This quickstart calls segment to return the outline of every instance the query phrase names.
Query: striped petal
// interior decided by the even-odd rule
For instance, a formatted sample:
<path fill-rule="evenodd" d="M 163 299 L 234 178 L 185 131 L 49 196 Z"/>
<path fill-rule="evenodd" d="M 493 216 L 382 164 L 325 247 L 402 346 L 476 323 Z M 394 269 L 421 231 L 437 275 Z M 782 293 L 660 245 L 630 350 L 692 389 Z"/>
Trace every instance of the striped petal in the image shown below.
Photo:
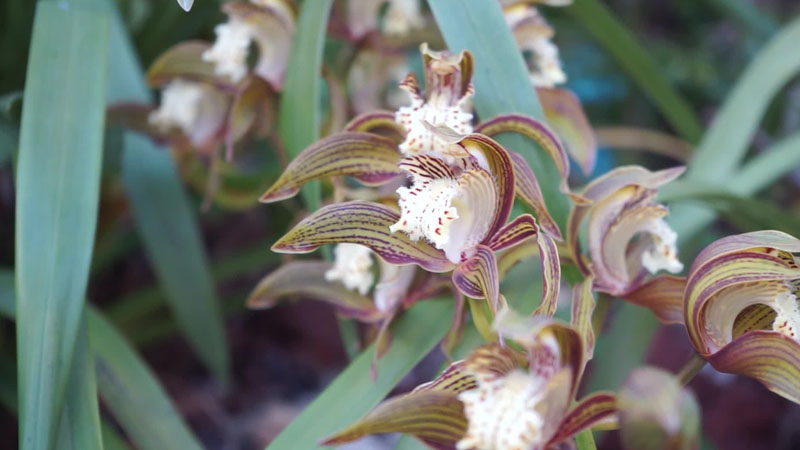
<path fill-rule="evenodd" d="M 233 144 L 240 139 L 258 123 L 258 119 L 265 117 L 269 112 L 270 102 L 273 98 L 273 91 L 266 82 L 257 77 L 248 77 L 243 88 L 236 93 L 228 115 L 228 124 L 226 132 L 227 160 L 231 160 L 233 156 Z"/>
<path fill-rule="evenodd" d="M 383 317 L 383 313 L 376 308 L 372 301 L 367 297 L 347 288 L 339 282 L 329 282 L 325 280 L 325 274 L 331 269 L 332 264 L 320 261 L 299 261 L 285 264 L 262 279 L 250 294 L 246 303 L 249 308 L 258 309 L 270 308 L 287 299 L 311 299 L 329 303 L 336 307 L 339 312 L 346 316 L 369 322 L 376 321 Z"/>
<path fill-rule="evenodd" d="M 564 140 L 567 153 L 577 162 L 585 175 L 590 175 L 594 169 L 597 156 L 597 144 L 593 130 L 588 120 L 578 97 L 571 90 L 552 88 L 538 88 L 537 92 L 548 122 L 553 128 Z"/>
<path fill-rule="evenodd" d="M 582 337 L 585 354 L 585 362 L 588 362 L 593 356 L 595 341 L 595 336 L 592 324 L 592 315 L 594 311 L 596 303 L 592 289 L 592 280 L 590 276 L 574 286 L 572 295 L 571 324 Z"/>
<path fill-rule="evenodd" d="M 540 257 L 543 276 L 543 297 L 541 302 L 533 314 L 551 317 L 554 315 L 557 309 L 560 290 L 561 278 L 561 268 L 557 245 L 551 236 L 545 233 L 539 233 L 537 236 L 537 242 Z"/>
<path fill-rule="evenodd" d="M 477 251 L 474 256 L 459 265 L 454 271 L 452 276 L 453 282 L 458 289 L 467 297 L 479 299 L 486 299 L 489 303 L 493 312 L 497 312 L 499 300 L 499 279 L 497 271 L 497 261 L 493 250 L 487 246 L 481 245 L 477 247 Z"/>
<path fill-rule="evenodd" d="M 569 160 L 566 152 L 557 135 L 545 124 L 536 120 L 520 114 L 510 114 L 499 116 L 479 124 L 474 131 L 491 137 L 506 132 L 515 132 L 530 138 L 548 153 L 555 163 L 561 177 L 560 190 L 569 196 L 578 204 L 585 204 L 586 200 L 582 196 L 571 193 L 567 183 L 569 175 Z"/>
<path fill-rule="evenodd" d="M 512 221 L 499 230 L 491 240 L 486 244 L 495 251 L 503 250 L 520 244 L 527 239 L 535 236 L 539 233 L 539 228 L 536 223 L 535 219 L 529 214 L 523 214 Z"/>
<path fill-rule="evenodd" d="M 633 291 L 623 296 L 624 300 L 649 309 L 655 314 L 662 323 L 667 324 L 684 324 L 683 311 L 683 301 L 684 291 L 686 284 L 686 278 L 670 275 L 664 275 L 662 274 L 643 284 Z"/>
<path fill-rule="evenodd" d="M 402 173 L 397 165 L 401 158 L 394 143 L 389 139 L 371 133 L 353 132 L 345 132 L 332 135 L 313 144 L 305 149 L 292 161 L 281 176 L 261 197 L 262 202 L 269 203 L 289 198 L 297 194 L 302 185 L 313 180 L 334 176 L 352 176 L 367 185 L 378 185 L 386 182 Z"/>
<path fill-rule="evenodd" d="M 202 41 L 188 41 L 172 46 L 158 57 L 149 67 L 146 75 L 148 83 L 151 87 L 160 87 L 177 78 L 187 79 L 216 84 L 233 90 L 234 86 L 230 81 L 215 75 L 215 69 L 213 64 L 203 60 L 202 54 L 210 48 L 210 44 Z"/>
<path fill-rule="evenodd" d="M 722 372 L 734 373 L 753 378 L 761 382 L 771 391 L 791 401 L 800 404 L 800 343 L 784 335 L 771 331 L 759 330 L 749 332 L 736 339 L 716 353 L 710 356 L 708 360 L 714 368 Z"/>
<path fill-rule="evenodd" d="M 678 449 L 699 449 L 700 411 L 696 400 L 691 392 L 682 388 L 678 379 L 667 371 L 652 367 L 641 367 L 633 370 L 623 384 L 617 396 L 617 401 L 620 430 L 620 434 L 625 448 L 650 450 L 671 448 Z"/>
<path fill-rule="evenodd" d="M 322 441 L 321 445 L 339 445 L 357 440 L 368 435 L 387 433 L 405 433 L 444 448 L 453 448 L 467 430 L 467 421 L 463 411 L 463 406 L 456 393 L 440 390 L 424 390 L 414 392 L 385 401 L 352 426 Z"/>
<path fill-rule="evenodd" d="M 598 202 L 612 195 L 616 192 L 628 186 L 636 186 L 646 189 L 656 189 L 680 176 L 686 170 L 683 166 L 652 172 L 640 166 L 624 166 L 615 169 L 594 180 L 586 186 L 581 195 L 592 203 Z M 573 257 L 582 269 L 585 275 L 589 273 L 587 263 L 582 257 L 578 240 L 581 224 L 591 209 L 588 205 L 576 205 L 571 211 L 567 225 L 567 242 L 572 251 Z"/>
<path fill-rule="evenodd" d="M 405 233 L 392 233 L 388 228 L 401 218 L 396 211 L 389 207 L 376 203 L 357 201 L 353 201 L 324 206 L 304 219 L 271 247 L 275 251 L 281 253 L 308 253 L 325 244 L 348 242 L 367 246 L 387 262 L 399 265 L 416 264 L 432 272 L 447 272 L 454 267 L 444 254 L 424 241 L 412 241 Z"/>
<path fill-rule="evenodd" d="M 538 219 L 541 226 L 544 231 L 549 233 L 557 240 L 562 240 L 562 233 L 547 209 L 544 198 L 536 177 L 533 171 L 527 163 L 521 154 L 514 152 L 509 152 L 514 167 L 516 195 L 527 205 L 531 208 Z"/>
<path fill-rule="evenodd" d="M 365 132 L 383 134 L 380 132 L 387 132 L 397 138 L 396 145 L 403 141 L 405 131 L 402 126 L 395 121 L 395 113 L 388 111 L 375 111 L 358 115 L 345 125 L 345 131 L 354 132 Z"/>
<path fill-rule="evenodd" d="M 548 446 L 553 446 L 570 438 L 581 431 L 603 422 L 612 418 L 617 411 L 617 403 L 615 394 L 602 392 L 590 395 L 577 403 L 566 415 L 558 428 L 558 432 L 553 437 L 548 444 Z"/>

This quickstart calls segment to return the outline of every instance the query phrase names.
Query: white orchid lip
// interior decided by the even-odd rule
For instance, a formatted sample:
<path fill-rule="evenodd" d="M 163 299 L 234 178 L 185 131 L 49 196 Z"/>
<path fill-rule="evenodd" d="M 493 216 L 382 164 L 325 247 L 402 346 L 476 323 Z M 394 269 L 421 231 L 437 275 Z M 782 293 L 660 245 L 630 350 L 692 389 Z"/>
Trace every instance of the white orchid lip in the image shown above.
<path fill-rule="evenodd" d="M 204 145 L 218 132 L 226 117 L 228 102 L 227 97 L 209 84 L 181 79 L 177 78 L 171 81 L 163 88 L 159 108 L 151 113 L 148 118 L 149 122 L 164 131 L 174 128 L 180 129 L 189 139 L 194 146 L 200 147 Z"/>
<path fill-rule="evenodd" d="M 215 74 L 228 77 L 234 82 L 240 82 L 248 73 L 247 61 L 248 51 L 254 32 L 249 24 L 239 19 L 232 18 L 229 22 L 220 24 L 215 27 L 216 39 L 212 47 L 202 54 L 203 61 L 215 63 Z"/>
<path fill-rule="evenodd" d="M 534 6 L 523 4 L 517 4 L 504 9 L 505 18 L 514 35 L 518 45 L 523 51 L 528 51 L 532 54 L 527 58 L 530 71 L 530 80 L 535 87 L 550 88 L 567 81 L 567 77 L 562 68 L 557 47 L 551 40 L 555 33 L 553 29 Z M 552 6 L 560 6 L 560 3 Z"/>
<path fill-rule="evenodd" d="M 327 281 L 340 281 L 348 290 L 356 290 L 362 295 L 366 295 L 369 291 L 374 281 L 374 275 L 371 269 L 373 264 L 372 257 L 372 251 L 367 247 L 362 245 L 349 243 L 339 243 L 334 249 L 334 254 L 335 258 L 333 267 L 324 274 Z"/>
<path fill-rule="evenodd" d="M 664 220 L 659 218 L 651 221 L 647 229 L 651 242 L 649 246 L 642 254 L 641 260 L 642 264 L 651 274 L 655 274 L 661 270 L 665 270 L 671 273 L 680 273 L 683 269 L 683 265 L 677 258 L 677 235 Z"/>

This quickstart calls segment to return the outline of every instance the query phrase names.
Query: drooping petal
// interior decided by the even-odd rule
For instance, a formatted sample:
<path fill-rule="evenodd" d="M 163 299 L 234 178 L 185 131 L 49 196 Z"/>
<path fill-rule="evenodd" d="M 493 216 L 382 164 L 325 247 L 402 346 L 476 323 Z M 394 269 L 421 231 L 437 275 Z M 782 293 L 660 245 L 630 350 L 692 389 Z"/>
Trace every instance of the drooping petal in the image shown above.
<path fill-rule="evenodd" d="M 229 88 L 233 87 L 231 83 L 217 76 L 212 63 L 203 60 L 201 55 L 211 47 L 207 42 L 199 41 L 187 41 L 173 46 L 159 56 L 149 67 L 147 73 L 148 84 L 152 87 L 160 87 L 177 78 L 220 84 Z"/>
<path fill-rule="evenodd" d="M 647 189 L 655 189 L 675 179 L 685 171 L 685 167 L 681 166 L 654 172 L 639 166 L 623 166 L 610 171 L 594 180 L 587 185 L 581 194 L 585 198 L 591 202 L 597 202 L 628 186 L 637 186 Z M 581 225 L 591 208 L 586 205 L 576 205 L 572 210 L 568 219 L 567 228 L 567 242 L 572 251 L 574 259 L 582 266 L 584 273 L 588 274 L 585 261 L 581 255 L 578 239 Z"/>
<path fill-rule="evenodd" d="M 683 301 L 684 291 L 686 284 L 686 278 L 670 275 L 662 274 L 643 284 L 633 291 L 625 294 L 623 298 L 627 301 L 649 309 L 655 314 L 662 323 L 667 324 L 684 324 L 683 311 Z"/>
<path fill-rule="evenodd" d="M 569 162 L 566 151 L 557 135 L 544 123 L 520 114 L 510 114 L 498 116 L 482 123 L 475 128 L 475 132 L 490 136 L 506 132 L 514 132 L 530 138 L 549 154 L 555 163 L 561 178 L 560 190 L 569 196 L 578 204 L 587 204 L 586 199 L 570 191 L 567 181 L 569 176 Z"/>
<path fill-rule="evenodd" d="M 378 185 L 386 182 L 401 174 L 398 164 L 400 157 L 392 140 L 370 133 L 356 132 L 345 132 L 332 135 L 309 146 L 293 159 L 279 179 L 261 197 L 261 202 L 270 203 L 295 196 L 302 185 L 310 181 L 331 176 L 352 176 L 367 185 Z"/>
<path fill-rule="evenodd" d="M 613 417 L 617 410 L 616 401 L 616 396 L 611 393 L 600 392 L 588 396 L 578 402 L 566 415 L 558 428 L 558 432 L 553 437 L 548 444 L 552 446 L 568 439 L 581 431 Z"/>
<path fill-rule="evenodd" d="M 489 303 L 493 312 L 497 311 L 499 304 L 499 278 L 497 272 L 497 263 L 496 258 L 492 249 L 483 245 L 479 245 L 474 256 L 459 265 L 454 271 L 452 276 L 453 282 L 458 289 L 467 297 L 480 299 L 485 298 Z"/>
<path fill-rule="evenodd" d="M 370 322 L 378 320 L 383 316 L 382 312 L 376 309 L 372 301 L 367 297 L 347 288 L 342 283 L 325 281 L 325 274 L 333 267 L 330 263 L 319 261 L 299 261 L 286 264 L 272 272 L 262 279 L 250 294 L 246 302 L 249 308 L 271 308 L 286 299 L 312 299 L 326 302 L 335 306 L 343 315 Z"/>
<path fill-rule="evenodd" d="M 539 229 L 534 218 L 528 214 L 523 214 L 515 219 L 499 230 L 491 240 L 486 244 L 495 251 L 498 251 L 513 247 L 521 243 L 525 240 L 538 234 Z"/>
<path fill-rule="evenodd" d="M 445 272 L 452 269 L 453 265 L 442 252 L 423 241 L 414 242 L 405 233 L 392 233 L 388 228 L 399 220 L 399 214 L 389 207 L 376 203 L 357 201 L 353 201 L 324 206 L 303 220 L 273 245 L 272 250 L 281 253 L 308 253 L 325 244 L 347 242 L 360 244 L 368 247 L 386 261 L 397 265 L 416 264 L 432 272 Z"/>
<path fill-rule="evenodd" d="M 356 132 L 365 132 L 374 133 L 381 130 L 387 130 L 401 137 L 397 143 L 401 142 L 405 132 L 403 128 L 395 120 L 394 113 L 387 111 L 376 111 L 372 112 L 366 113 L 357 116 L 345 125 L 345 131 Z"/>
<path fill-rule="evenodd" d="M 585 352 L 585 362 L 591 360 L 593 356 L 595 341 L 595 336 L 592 324 L 592 317 L 596 304 L 592 288 L 592 278 L 588 277 L 574 286 L 572 296 L 571 319 L 571 324 L 581 336 L 583 341 Z"/>
<path fill-rule="evenodd" d="M 537 236 L 537 242 L 540 257 L 543 276 L 543 294 L 542 301 L 533 314 L 551 317 L 554 315 L 557 309 L 560 290 L 561 278 L 561 268 L 559 258 L 558 249 L 555 242 L 551 236 L 546 233 L 539 233 Z"/>
<path fill-rule="evenodd" d="M 769 389 L 777 394 L 794 402 L 800 404 L 800 344 L 795 340 L 782 334 L 771 331 L 759 330 L 749 332 L 735 339 L 716 353 L 710 356 L 708 360 L 715 369 L 723 372 L 734 373 L 753 378 L 761 382 Z"/>
<path fill-rule="evenodd" d="M 653 367 L 641 367 L 633 370 L 625 381 L 617 396 L 617 404 L 621 438 L 625 448 L 650 450 L 670 448 L 679 449 L 699 449 L 700 411 L 697 402 L 691 392 L 682 388 L 678 379 L 667 371 Z"/>
<path fill-rule="evenodd" d="M 368 435 L 386 433 L 406 433 L 434 444 L 452 448 L 464 434 L 467 428 L 467 421 L 463 411 L 463 406 L 456 393 L 439 390 L 426 390 L 414 392 L 388 400 L 382 403 L 354 425 L 322 441 L 321 445 L 338 445 L 354 441 Z"/>
<path fill-rule="evenodd" d="M 594 169 L 597 155 L 597 144 L 593 130 L 587 118 L 579 99 L 572 91 L 565 89 L 539 88 L 537 92 L 548 122 L 558 134 L 564 139 L 566 150 L 579 165 L 585 175 L 590 175 Z"/>
<path fill-rule="evenodd" d="M 514 167 L 516 195 L 527 205 L 531 208 L 538 219 L 543 230 L 549 233 L 557 240 L 562 240 L 562 233 L 547 209 L 544 198 L 536 177 L 533 171 L 527 163 L 521 154 L 514 152 L 509 152 Z"/>

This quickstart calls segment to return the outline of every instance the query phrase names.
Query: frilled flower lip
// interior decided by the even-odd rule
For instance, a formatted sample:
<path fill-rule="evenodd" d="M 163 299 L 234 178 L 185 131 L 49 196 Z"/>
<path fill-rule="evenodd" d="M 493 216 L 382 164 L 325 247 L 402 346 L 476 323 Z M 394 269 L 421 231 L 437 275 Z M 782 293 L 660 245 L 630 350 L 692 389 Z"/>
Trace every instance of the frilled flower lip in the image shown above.
<path fill-rule="evenodd" d="M 744 307 L 749 303 L 737 301 L 730 304 L 739 305 L 725 310 L 726 300 L 737 288 L 748 289 L 763 286 L 768 290 L 760 294 L 754 290 L 754 295 L 767 295 L 753 301 L 775 308 L 774 295 L 791 295 L 790 301 L 796 301 L 788 287 L 781 287 L 788 281 L 800 279 L 800 270 L 791 254 L 800 252 L 800 240 L 779 231 L 759 231 L 723 238 L 706 247 L 698 256 L 689 271 L 684 298 L 684 315 L 691 342 L 698 353 L 707 359 L 717 370 L 745 375 L 759 380 L 771 390 L 795 402 L 800 404 L 800 341 L 779 331 L 760 328 L 774 326 L 775 317 L 764 313 L 764 309 Z M 738 323 L 744 323 L 745 328 L 727 338 L 719 334 L 712 336 L 712 330 L 721 327 L 736 327 Z M 712 307 L 717 309 L 710 315 Z M 770 290 L 771 285 L 779 288 Z"/>

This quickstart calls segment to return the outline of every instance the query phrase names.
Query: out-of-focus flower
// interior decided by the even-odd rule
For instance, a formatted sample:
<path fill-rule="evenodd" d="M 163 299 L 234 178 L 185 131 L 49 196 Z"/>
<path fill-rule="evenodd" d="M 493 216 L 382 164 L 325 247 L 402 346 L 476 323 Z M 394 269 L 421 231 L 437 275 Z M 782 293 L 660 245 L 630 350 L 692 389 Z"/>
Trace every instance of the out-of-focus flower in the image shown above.
<path fill-rule="evenodd" d="M 397 51 L 383 50 L 362 50 L 356 57 L 349 71 L 347 83 L 353 109 L 357 115 L 380 109 L 385 106 L 395 110 L 407 103 L 407 94 L 397 86 L 403 80 L 408 72 L 406 53 L 401 51 Z"/>
<path fill-rule="evenodd" d="M 593 181 L 585 188 L 582 195 L 593 202 L 590 206 L 575 206 L 568 222 L 568 240 L 576 258 L 588 273 L 588 265 L 581 257 L 578 245 L 578 233 L 583 219 L 589 215 L 588 239 L 591 258 L 591 272 L 595 274 L 595 289 L 617 296 L 624 296 L 641 287 L 648 275 L 664 270 L 674 273 L 681 271 L 683 267 L 677 258 L 676 235 L 663 219 L 669 213 L 666 207 L 654 201 L 660 186 L 678 177 L 686 168 L 680 167 L 655 172 L 636 166 L 626 166 L 615 169 Z"/>
<path fill-rule="evenodd" d="M 173 128 L 179 128 L 189 139 L 193 146 L 203 147 L 220 132 L 226 121 L 230 99 L 213 86 L 206 83 L 181 79 L 174 79 L 163 88 L 159 108 L 149 114 L 149 122 L 165 133 Z"/>
<path fill-rule="evenodd" d="M 555 32 L 540 13 L 536 7 L 524 2 L 515 2 L 504 8 L 504 14 L 507 22 L 513 33 L 519 47 L 526 55 L 526 59 L 529 65 L 531 81 L 535 87 L 543 87 L 550 88 L 566 82 L 567 78 L 561 66 L 558 49 L 552 41 Z"/>
<path fill-rule="evenodd" d="M 379 13 L 385 3 L 389 3 L 384 19 L 383 30 L 387 35 L 404 36 L 408 34 L 413 30 L 421 28 L 424 24 L 424 17 L 422 16 L 420 0 L 348 0 L 347 7 L 347 20 L 351 36 L 355 39 L 360 39 L 370 33 L 379 29 Z"/>
<path fill-rule="evenodd" d="M 222 8 L 229 18 L 228 22 L 218 25 L 215 29 L 217 38 L 213 46 L 202 55 L 204 61 L 213 62 L 217 75 L 229 77 L 235 84 L 241 81 L 249 72 L 247 61 L 249 46 L 254 41 L 259 52 L 253 73 L 269 82 L 276 91 L 282 89 L 291 43 L 295 30 L 295 16 L 290 4 L 284 0 L 252 0 L 248 2 L 233 2 L 225 3 Z"/>
<path fill-rule="evenodd" d="M 685 290 L 684 309 L 687 330 L 695 350 L 721 372 L 735 373 L 757 379 L 774 392 L 796 403 L 800 403 L 800 309 L 798 302 L 800 271 L 795 254 L 800 253 L 800 240 L 779 231 L 759 231 L 723 238 L 706 247 L 695 260 L 690 269 Z"/>
<path fill-rule="evenodd" d="M 621 438 L 625 448 L 632 450 L 694 450 L 699 448 L 700 412 L 697 402 L 692 393 L 682 387 L 676 377 L 664 370 L 653 367 L 641 367 L 633 370 L 627 378 L 617 395 L 617 404 Z"/>
<path fill-rule="evenodd" d="M 449 163 L 453 163 L 455 156 L 449 152 L 453 147 L 437 137 L 425 123 L 447 127 L 460 134 L 469 134 L 472 130 L 472 97 L 474 93 L 471 80 L 474 64 L 470 53 L 464 51 L 458 55 L 452 55 L 447 52 L 435 52 L 430 50 L 425 43 L 421 47 L 426 70 L 425 74 L 426 94 L 421 92 L 415 75 L 411 72 L 399 86 L 411 96 L 411 105 L 399 108 L 396 114 L 396 120 L 406 132 L 405 140 L 399 146 L 401 153 L 407 156 L 430 154 L 444 159 Z"/>
<path fill-rule="evenodd" d="M 572 406 L 585 362 L 583 342 L 578 331 L 570 326 L 549 319 L 533 318 L 507 320 L 507 311 L 498 315 L 497 330 L 516 340 L 525 350 L 519 351 L 497 344 L 486 345 L 475 350 L 464 360 L 454 363 L 438 378 L 417 388 L 411 393 L 385 401 L 357 423 L 323 442 L 332 445 L 353 441 L 369 434 L 401 432 L 413 435 L 432 447 L 440 449 L 481 450 L 540 449 L 553 448 L 582 430 L 608 419 L 616 412 L 616 400 L 612 394 L 602 393 L 591 395 Z"/>
<path fill-rule="evenodd" d="M 335 258 L 333 267 L 325 273 L 325 279 L 329 281 L 340 281 L 347 289 L 356 290 L 362 295 L 366 295 L 374 281 L 374 275 L 371 269 L 372 265 L 372 261 L 371 250 L 367 247 L 358 244 L 340 243 L 334 249 L 334 254 Z"/>

